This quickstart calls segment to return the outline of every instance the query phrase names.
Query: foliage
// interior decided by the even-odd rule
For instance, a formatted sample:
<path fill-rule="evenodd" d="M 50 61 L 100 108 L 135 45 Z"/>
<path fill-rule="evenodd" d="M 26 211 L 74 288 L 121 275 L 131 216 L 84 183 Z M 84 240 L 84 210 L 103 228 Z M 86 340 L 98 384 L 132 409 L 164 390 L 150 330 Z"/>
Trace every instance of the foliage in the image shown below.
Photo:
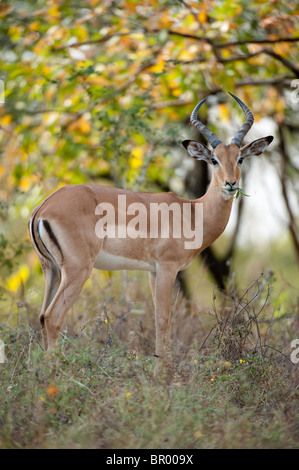
<path fill-rule="evenodd" d="M 295 65 L 298 58 L 297 15 L 296 2 L 238 2 L 210 0 L 206 2 L 136 1 L 89 0 L 76 6 L 70 1 L 42 0 L 35 2 L 27 1 L 1 6 L 1 78 L 5 85 L 5 102 L 0 109 L 0 139 L 2 150 L 0 162 L 0 200 L 7 204 L 13 202 L 20 204 L 19 193 L 26 195 L 27 210 L 20 211 L 24 226 L 19 235 L 19 242 L 24 242 L 26 221 L 32 207 L 44 196 L 62 184 L 88 182 L 104 182 L 129 188 L 159 190 L 168 184 L 178 164 L 178 144 L 190 130 L 183 130 L 181 125 L 199 97 L 235 89 L 241 98 L 252 105 L 256 118 L 267 115 L 289 124 L 294 108 L 286 107 L 287 89 L 298 72 Z M 237 111 L 232 113 L 220 96 L 213 110 L 226 127 Z M 297 168 L 290 158 L 286 165 L 290 180 L 297 174 Z M 217 117 L 217 132 L 221 124 Z M 11 220 L 18 214 L 10 213 Z"/>

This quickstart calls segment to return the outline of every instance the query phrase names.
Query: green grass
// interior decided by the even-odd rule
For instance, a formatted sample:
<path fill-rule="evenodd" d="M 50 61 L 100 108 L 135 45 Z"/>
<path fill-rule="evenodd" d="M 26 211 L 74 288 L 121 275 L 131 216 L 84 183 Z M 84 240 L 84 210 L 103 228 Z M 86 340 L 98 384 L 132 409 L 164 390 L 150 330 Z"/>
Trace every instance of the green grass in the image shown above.
<path fill-rule="evenodd" d="M 171 380 L 166 381 L 154 379 L 153 370 L 155 365 L 152 308 L 147 293 L 139 289 L 135 302 L 110 296 L 117 293 L 117 283 L 107 288 L 105 304 L 99 303 L 93 295 L 95 285 L 87 286 L 70 315 L 58 348 L 50 357 L 46 359 L 40 344 L 39 328 L 33 314 L 36 306 L 32 306 L 32 316 L 20 312 L 16 326 L 8 321 L 0 325 L 0 338 L 4 341 L 6 360 L 0 367 L 0 448 L 96 448 L 117 449 L 276 448 L 297 448 L 299 435 L 298 366 L 290 362 L 289 353 L 282 349 L 282 344 L 288 345 L 296 332 L 298 317 L 274 319 L 271 301 L 263 287 L 262 280 L 258 280 L 246 289 L 220 301 L 214 299 L 213 312 L 200 312 L 197 307 L 178 296 L 174 297 L 172 326 L 173 350 L 176 372 Z M 244 307 L 243 314 L 238 308 L 241 300 Z M 127 287 L 137 288 L 129 280 Z"/>

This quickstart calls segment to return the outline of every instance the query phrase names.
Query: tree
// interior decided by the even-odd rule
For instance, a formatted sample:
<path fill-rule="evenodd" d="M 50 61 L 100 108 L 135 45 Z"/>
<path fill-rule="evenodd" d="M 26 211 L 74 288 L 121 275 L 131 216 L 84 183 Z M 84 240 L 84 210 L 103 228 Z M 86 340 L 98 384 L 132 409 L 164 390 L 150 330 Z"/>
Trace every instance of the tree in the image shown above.
<path fill-rule="evenodd" d="M 296 160 L 298 127 L 293 124 L 298 105 L 295 80 L 299 78 L 298 27 L 298 2 L 270 1 L 194 1 L 148 0 L 144 2 L 116 0 L 61 1 L 57 0 L 26 1 L 1 7 L 1 78 L 5 85 L 5 102 L 0 109 L 0 138 L 2 150 L 0 165 L 0 200 L 11 205 L 11 215 L 22 212 L 25 219 L 32 205 L 62 184 L 96 181 L 137 189 L 159 190 L 169 186 L 170 177 L 176 174 L 181 158 L 172 158 L 184 137 L 192 131 L 186 127 L 186 118 L 199 98 L 209 95 L 214 99 L 213 111 L 218 118 L 209 120 L 209 125 L 225 139 L 230 137 L 229 123 L 237 124 L 234 116 L 243 119 L 237 108 L 227 107 L 222 92 L 227 90 L 234 91 L 252 108 L 257 120 L 266 114 L 278 123 L 278 149 L 274 162 L 280 174 L 282 195 L 289 217 L 288 227 L 299 264 L 298 233 L 294 209 L 290 202 L 290 192 L 298 191 L 296 180 L 299 170 Z M 230 247 L 224 258 L 219 260 L 211 247 L 206 253 L 206 258 L 220 287 L 225 286 L 224 277 L 229 273 L 228 260 L 233 255 L 238 229 L 238 223 Z M 199 179 L 187 179 L 184 189 L 199 197 L 208 183 L 207 170 L 195 168 Z M 10 236 L 11 224 L 3 224 L 6 236 Z M 22 230 L 21 241 L 27 236 Z M 210 114 L 201 119 L 211 119 Z M 186 158 L 182 148 L 181 157 Z"/>

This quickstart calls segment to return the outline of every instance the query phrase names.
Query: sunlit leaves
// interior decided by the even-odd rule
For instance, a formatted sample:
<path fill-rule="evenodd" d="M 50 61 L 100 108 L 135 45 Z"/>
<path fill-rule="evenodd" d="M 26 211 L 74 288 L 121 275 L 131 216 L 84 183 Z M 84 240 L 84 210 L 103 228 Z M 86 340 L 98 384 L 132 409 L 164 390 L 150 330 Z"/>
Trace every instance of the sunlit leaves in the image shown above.
<path fill-rule="evenodd" d="M 284 62 L 264 52 L 265 44 L 252 44 L 250 40 L 271 39 L 298 34 L 298 7 L 295 2 L 271 1 L 197 1 L 149 0 L 145 2 L 134 0 L 90 0 L 73 5 L 69 2 L 47 0 L 25 1 L 0 7 L 2 47 L 0 79 L 5 81 L 5 104 L 0 106 L 0 139 L 2 151 L 0 162 L 0 198 L 13 201 L 16 189 L 27 194 L 37 186 L 46 193 L 62 184 L 106 180 L 111 184 L 134 188 L 139 184 L 140 175 L 146 174 L 145 187 L 158 190 L 169 181 L 171 172 L 167 157 L 168 144 L 175 148 L 179 132 L 196 101 L 210 92 L 238 89 L 240 98 L 249 98 L 256 116 L 271 114 L 282 120 L 285 114 L 283 93 L 272 87 L 254 86 L 255 82 L 270 81 L 278 77 L 293 76 Z M 293 64 L 298 62 L 297 42 L 280 42 L 267 47 Z M 218 109 L 218 125 L 226 126 L 231 116 L 224 102 Z"/>

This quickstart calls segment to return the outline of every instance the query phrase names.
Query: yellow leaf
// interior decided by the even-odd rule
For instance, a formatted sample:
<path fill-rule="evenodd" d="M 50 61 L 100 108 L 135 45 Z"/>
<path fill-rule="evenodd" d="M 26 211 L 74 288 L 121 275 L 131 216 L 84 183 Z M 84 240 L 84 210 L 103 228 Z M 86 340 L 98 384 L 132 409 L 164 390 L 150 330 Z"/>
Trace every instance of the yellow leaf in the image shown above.
<path fill-rule="evenodd" d="M 82 134 L 87 134 L 89 133 L 91 128 L 90 123 L 84 116 L 81 116 L 78 123 L 79 129 Z"/>
<path fill-rule="evenodd" d="M 5 125 L 9 125 L 11 123 L 12 119 L 12 115 L 11 114 L 7 114 L 3 116 L 0 120 L 0 124 Z"/>
<path fill-rule="evenodd" d="M 140 40 L 140 41 L 144 40 L 145 37 L 143 33 L 139 32 L 141 33 L 132 33 L 130 34 L 130 38 L 136 40 Z"/>
<path fill-rule="evenodd" d="M 229 120 L 229 112 L 227 107 L 225 103 L 219 105 L 219 114 L 222 120 L 226 121 L 227 123 Z"/>
<path fill-rule="evenodd" d="M 163 14 L 163 15 L 159 20 L 159 26 L 162 28 L 167 28 L 171 27 L 174 21 L 172 17 L 167 12 Z"/>
<path fill-rule="evenodd" d="M 179 60 L 189 61 L 194 59 L 196 54 L 195 55 L 195 50 L 186 49 L 181 51 L 178 57 Z"/>
<path fill-rule="evenodd" d="M 45 65 L 43 65 L 42 70 L 42 74 L 47 76 L 48 75 L 50 74 L 50 70 L 51 70 L 49 66 Z"/>
<path fill-rule="evenodd" d="M 136 147 L 132 150 L 131 154 L 130 163 L 132 168 L 138 168 L 142 165 L 143 161 L 143 159 L 144 151 L 142 147 Z"/>
<path fill-rule="evenodd" d="M 14 25 L 10 27 L 8 31 L 10 37 L 13 42 L 17 42 L 20 38 L 24 29 L 22 26 L 16 25 Z"/>
<path fill-rule="evenodd" d="M 87 29 L 83 26 L 81 25 L 76 27 L 75 34 L 79 42 L 82 42 L 87 40 L 88 38 L 88 33 Z"/>
<path fill-rule="evenodd" d="M 40 24 L 40 22 L 36 20 L 37 21 L 33 21 L 29 26 L 29 30 L 34 31 L 38 31 Z"/>
<path fill-rule="evenodd" d="M 80 118 L 71 124 L 70 125 L 68 128 L 69 131 L 78 131 L 82 134 L 86 134 L 85 135 L 89 133 L 91 128 L 89 120 L 86 117 L 82 116 Z"/>
<path fill-rule="evenodd" d="M 163 59 L 159 59 L 156 64 L 148 69 L 148 71 L 155 73 L 159 73 L 162 72 L 165 64 L 165 60 Z"/>
<path fill-rule="evenodd" d="M 178 97 L 182 94 L 182 90 L 179 88 L 172 90 L 172 92 L 173 96 Z"/>
<path fill-rule="evenodd" d="M 23 264 L 16 273 L 10 276 L 7 281 L 7 288 L 15 292 L 17 291 L 21 284 L 25 284 L 30 274 L 28 266 Z"/>
<path fill-rule="evenodd" d="M 56 18 L 59 18 L 60 16 L 59 6 L 58 5 L 54 5 L 54 6 L 48 9 L 48 13 L 51 17 L 52 16 Z"/>
<path fill-rule="evenodd" d="M 37 183 L 39 179 L 37 175 L 32 174 L 32 175 L 24 177 L 26 176 L 24 176 L 22 177 L 19 183 L 19 187 L 25 192 L 29 191 L 33 186 L 33 185 Z M 26 160 L 28 157 L 26 153 L 26 155 Z"/>
<path fill-rule="evenodd" d="M 105 78 L 101 76 L 92 75 L 92 76 L 87 77 L 85 81 L 86 82 L 96 85 L 101 86 L 105 86 L 109 85 L 109 81 Z"/>
<path fill-rule="evenodd" d="M 207 16 L 206 12 L 202 11 L 198 14 L 198 18 L 201 23 L 206 23 L 207 21 Z"/>

